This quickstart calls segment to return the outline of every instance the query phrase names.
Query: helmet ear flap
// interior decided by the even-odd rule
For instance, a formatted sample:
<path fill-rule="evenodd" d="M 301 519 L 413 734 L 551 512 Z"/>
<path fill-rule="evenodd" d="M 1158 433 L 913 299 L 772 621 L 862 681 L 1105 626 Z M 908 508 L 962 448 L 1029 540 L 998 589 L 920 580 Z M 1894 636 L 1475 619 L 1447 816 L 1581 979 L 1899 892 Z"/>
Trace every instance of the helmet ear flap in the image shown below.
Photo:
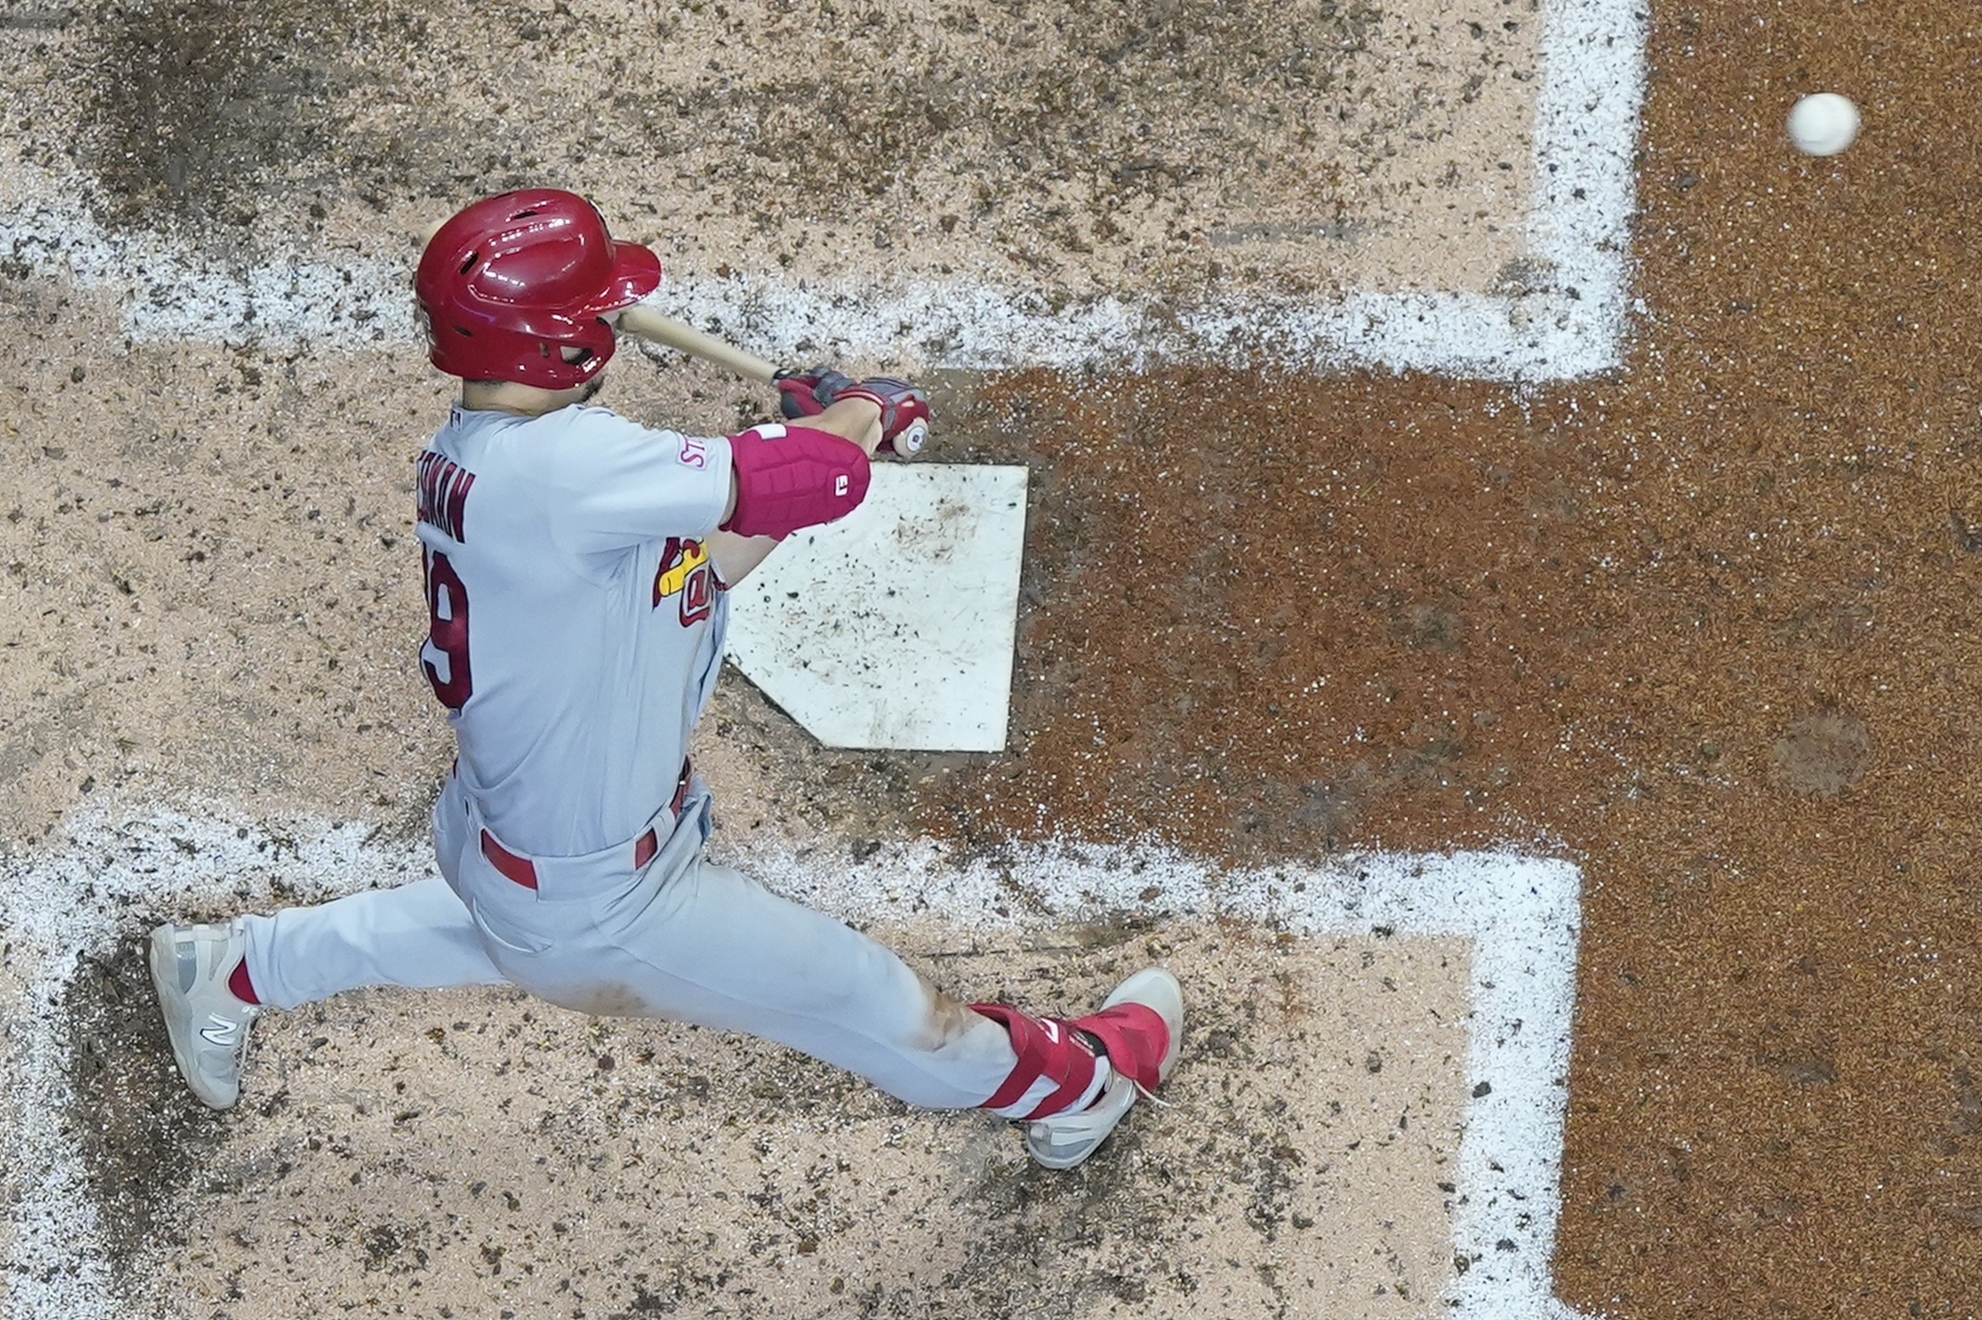
<path fill-rule="evenodd" d="M 436 230 L 423 253 L 415 280 L 416 301 L 424 317 L 430 360 L 442 371 L 468 379 L 505 380 L 555 390 L 581 386 L 602 370 L 614 352 L 617 338 L 602 314 L 635 302 L 658 286 L 662 270 L 657 256 L 645 246 L 613 240 L 600 213 L 588 199 L 562 190 L 540 189 L 501 194 L 470 205 Z"/>

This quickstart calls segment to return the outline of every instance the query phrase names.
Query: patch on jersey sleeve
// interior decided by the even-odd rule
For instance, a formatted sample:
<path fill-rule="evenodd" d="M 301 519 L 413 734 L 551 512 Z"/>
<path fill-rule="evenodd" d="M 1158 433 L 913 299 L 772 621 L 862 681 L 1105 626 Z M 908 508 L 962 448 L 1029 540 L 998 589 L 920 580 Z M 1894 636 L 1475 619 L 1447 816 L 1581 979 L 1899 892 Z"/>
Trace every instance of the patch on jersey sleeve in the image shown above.
<path fill-rule="evenodd" d="M 663 548 L 653 587 L 652 604 L 657 609 L 666 598 L 679 598 L 679 621 L 685 626 L 707 619 L 711 612 L 716 586 L 713 569 L 705 542 L 693 539 L 669 537 Z"/>

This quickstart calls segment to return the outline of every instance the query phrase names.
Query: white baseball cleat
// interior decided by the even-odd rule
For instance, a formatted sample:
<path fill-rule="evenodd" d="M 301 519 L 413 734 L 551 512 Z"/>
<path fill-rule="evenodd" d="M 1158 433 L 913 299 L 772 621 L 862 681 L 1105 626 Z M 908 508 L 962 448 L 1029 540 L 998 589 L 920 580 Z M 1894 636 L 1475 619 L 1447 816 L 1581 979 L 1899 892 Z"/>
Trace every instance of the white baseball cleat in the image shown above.
<path fill-rule="evenodd" d="M 1174 976 L 1161 968 L 1146 968 L 1124 981 L 1107 997 L 1100 1012 L 1067 1024 L 1104 1043 L 1112 1075 L 1097 1100 L 1086 1109 L 1033 1120 L 1026 1125 L 1025 1146 L 1036 1163 L 1051 1169 L 1069 1169 L 1083 1162 L 1110 1135 L 1141 1094 L 1149 1094 L 1171 1074 L 1180 1049 L 1184 1015 L 1181 987 Z"/>
<path fill-rule="evenodd" d="M 178 1068 L 197 1097 L 211 1108 L 225 1110 L 238 1101 L 241 1069 L 250 1025 L 261 1007 L 244 1002 L 230 991 L 228 979 L 245 954 L 246 940 L 240 921 L 225 926 L 202 925 L 180 928 L 167 922 L 151 933 L 148 960 Z"/>

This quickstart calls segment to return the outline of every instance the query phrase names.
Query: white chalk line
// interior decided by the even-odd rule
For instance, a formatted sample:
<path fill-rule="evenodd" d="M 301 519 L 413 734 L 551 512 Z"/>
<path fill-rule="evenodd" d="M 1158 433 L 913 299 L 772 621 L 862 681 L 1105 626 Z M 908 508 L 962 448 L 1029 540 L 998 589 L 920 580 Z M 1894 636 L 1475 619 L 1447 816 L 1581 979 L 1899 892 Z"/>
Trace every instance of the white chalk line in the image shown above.
<path fill-rule="evenodd" d="M 795 287 L 765 276 L 671 281 L 656 299 L 664 309 L 778 360 L 882 360 L 933 368 L 1148 366 L 1177 359 L 1301 367 L 1371 367 L 1515 381 L 1573 379 L 1612 369 L 1620 363 L 1629 319 L 1628 227 L 1634 204 L 1633 156 L 1642 92 L 1646 17 L 1640 0 L 1545 0 L 1538 20 L 1539 85 L 1533 135 L 1534 186 L 1528 216 L 1530 288 L 1506 296 L 1431 292 L 1357 293 L 1325 303 L 1238 297 L 1181 310 L 1110 297 L 1055 313 L 1045 292 L 1013 295 L 977 284 L 927 283 L 890 295 L 859 286 Z M 46 203 L 22 207 L 0 229 L 0 250 L 41 269 L 62 269 L 79 283 L 122 293 L 127 332 L 135 339 L 411 347 L 410 271 L 401 264 L 363 258 L 336 265 L 296 254 L 245 270 L 159 238 L 108 232 L 74 209 Z"/>
<path fill-rule="evenodd" d="M 1562 1320 L 1575 1314 L 1553 1298 L 1551 1266 L 1557 1223 L 1579 925 L 1579 873 L 1571 863 L 1504 852 L 1361 856 L 1310 867 L 1218 873 L 1158 847 L 1041 846 L 1018 849 L 1000 863 L 954 864 L 933 844 L 884 848 L 860 865 L 817 865 L 787 854 L 749 856 L 748 866 L 783 893 L 847 920 L 930 916 L 980 929 L 1021 931 L 1110 911 L 1143 912 L 1168 921 L 1236 917 L 1307 935 L 1352 933 L 1464 938 L 1471 943 L 1468 1044 L 1452 1250 L 1467 1266 L 1454 1274 L 1446 1300 L 1458 1320 Z M 186 810 L 94 811 L 70 821 L 66 848 L 10 858 L 0 914 L 28 983 L 22 1005 L 4 1015 L 14 1127 L 3 1138 L 21 1178 L 5 1301 L 8 1320 L 135 1320 L 150 1309 L 117 1295 L 82 1155 L 65 1133 L 75 1097 L 68 1081 L 61 1002 L 81 957 L 137 957 L 128 944 L 137 923 L 214 907 L 272 908 L 271 876 L 279 874 L 290 902 L 310 902 L 432 874 L 428 847 L 366 843 L 366 827 L 301 821 L 269 829 L 214 808 L 203 816 Z M 1010 903 L 1003 877 L 1022 874 L 1037 909 L 998 915 Z"/>

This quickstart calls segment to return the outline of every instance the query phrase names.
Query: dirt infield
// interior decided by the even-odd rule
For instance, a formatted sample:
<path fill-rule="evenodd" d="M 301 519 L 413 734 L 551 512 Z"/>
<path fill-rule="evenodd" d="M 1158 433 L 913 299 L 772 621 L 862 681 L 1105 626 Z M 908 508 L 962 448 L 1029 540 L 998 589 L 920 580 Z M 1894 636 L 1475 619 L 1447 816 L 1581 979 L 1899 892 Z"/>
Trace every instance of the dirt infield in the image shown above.
<path fill-rule="evenodd" d="M 900 280 L 939 270 L 1003 284 L 1050 284 L 1069 299 L 1151 282 L 1178 289 L 1284 281 L 1296 288 L 1482 287 L 1517 256 L 1530 179 L 1525 128 L 1535 64 L 1535 4 L 1440 0 L 1388 8 L 1308 0 L 1289 9 L 1207 3 L 985 6 L 939 1 L 868 6 L 856 17 L 757 3 L 658 6 L 604 2 L 515 7 L 490 20 L 483 7 L 441 0 L 358 9 L 306 0 L 250 7 L 183 1 L 118 11 L 117 22 L 56 27 L 70 76 L 95 77 L 80 117 L 36 125 L 44 135 L 78 128 L 105 219 L 230 224 L 243 240 L 279 246 L 305 235 L 366 247 L 408 204 L 448 211 L 466 183 L 582 171 L 602 204 L 636 232 L 650 230 L 688 272 L 784 270 L 792 280 Z M 336 48 L 336 61 L 309 58 L 311 48 Z"/>
<path fill-rule="evenodd" d="M 1755 5 L 1654 3 L 1631 232 L 1633 322 L 1616 372 L 1560 383 L 1207 368 L 936 373 L 948 459 L 1027 463 L 1033 488 L 1010 752 L 997 758 L 822 753 L 741 682 L 727 683 L 705 731 L 729 846 L 857 858 L 919 836 L 974 857 L 1045 838 L 1153 839 L 1210 868 L 1489 845 L 1571 858 L 1583 871 L 1583 922 L 1554 1285 L 1569 1307 L 1618 1317 L 1977 1315 L 1982 1255 L 1982 887 L 1972 862 L 1982 426 L 1974 239 L 1982 227 L 1982 157 L 1957 108 L 1982 96 L 1976 25 L 1949 4 Z M 1132 292 L 1147 306 L 1410 288 L 1512 298 L 1532 284 L 1528 104 L 1546 5 L 875 5 L 801 21 L 751 5 L 241 5 L 10 6 L 0 18 L 12 254 L 1 250 L 2 825 L 12 868 L 69 846 L 77 812 L 193 808 L 275 830 L 299 816 L 360 822 L 379 842 L 416 845 L 448 738 L 408 658 L 420 625 L 407 464 L 448 393 L 362 301 L 335 333 L 257 328 L 231 303 L 224 336 L 163 335 L 296 246 L 351 272 L 409 263 L 420 227 L 465 195 L 528 181 L 578 186 L 663 247 L 679 280 L 840 296 L 943 280 L 1052 315 Z M 1131 955 L 1175 957 L 1204 1006 L 1173 1110 L 1150 1110 L 1074 1180 L 1042 1178 L 995 1125 L 913 1115 L 819 1068 L 670 1026 L 577 1019 L 498 993 L 361 996 L 264 1023 L 247 1105 L 215 1119 L 174 1088 L 133 947 L 162 899 L 121 906 L 51 1004 L 17 930 L 0 973 L 10 1046 L 60 1022 L 66 1113 L 110 1252 L 102 1315 L 470 1314 L 1011 1315 L 1435 1315 L 1455 1275 L 1441 1169 L 1462 1134 L 1463 951 L 1421 941 L 1283 939 L 1267 926 L 1048 925 L 995 949 L 941 924 L 887 929 L 945 978 L 1081 1000 Z M 610 396 L 626 410 L 719 429 L 765 403 L 707 370 L 627 353 Z M 1828 87 L 1860 100 L 1864 140 L 1826 162 L 1790 152 L 1780 122 L 1795 95 Z M 194 252 L 211 279 L 104 278 L 101 252 Z M 216 912 L 284 897 L 276 866 L 183 898 Z M 15 1273 L 0 1297 L 52 1296 L 59 1279 Z M 944 359 L 905 330 L 903 361 Z"/>
<path fill-rule="evenodd" d="M 1044 1304 L 1069 1314 L 1104 1315 L 1126 1303 L 1191 1304 L 1234 1317 L 1291 1308 L 1421 1316 L 1450 1265 L 1445 1161 L 1457 1115 L 1446 1075 L 1462 1032 L 1429 1020 L 1425 1004 L 1455 995 L 1452 960 L 1361 940 L 1293 960 L 1270 944 L 1186 929 L 1164 939 L 1163 957 L 1203 987 L 1204 1057 L 1256 1063 L 1228 1093 L 1218 1065 L 1198 1069 L 1225 1119 L 1215 1131 L 1188 1123 L 1147 1126 L 1112 1168 L 1072 1184 L 1029 1168 L 1002 1124 L 979 1116 L 916 1115 L 834 1069 L 731 1050 L 691 1028 L 574 1018 L 505 992 L 358 996 L 355 1003 L 289 1016 L 267 1036 L 262 1088 L 275 1097 L 238 1121 L 184 1199 L 185 1237 L 168 1230 L 140 1262 L 188 1307 L 234 1299 L 236 1314 L 314 1314 L 360 1299 L 372 1313 L 500 1306 L 524 1315 L 689 1310 L 771 1315 L 1023 1314 Z M 1079 954 L 971 949 L 970 939 L 895 928 L 881 933 L 959 981 L 1094 996 L 1140 947 L 1101 943 Z M 1310 1052 L 1304 1025 L 1338 1002 L 1386 1003 L 1388 1017 L 1335 1021 L 1327 1050 Z M 1369 996 L 1361 987 L 1387 977 L 1416 987 L 1406 998 Z M 1375 1073 L 1366 1059 L 1393 1042 L 1402 1047 Z"/>

